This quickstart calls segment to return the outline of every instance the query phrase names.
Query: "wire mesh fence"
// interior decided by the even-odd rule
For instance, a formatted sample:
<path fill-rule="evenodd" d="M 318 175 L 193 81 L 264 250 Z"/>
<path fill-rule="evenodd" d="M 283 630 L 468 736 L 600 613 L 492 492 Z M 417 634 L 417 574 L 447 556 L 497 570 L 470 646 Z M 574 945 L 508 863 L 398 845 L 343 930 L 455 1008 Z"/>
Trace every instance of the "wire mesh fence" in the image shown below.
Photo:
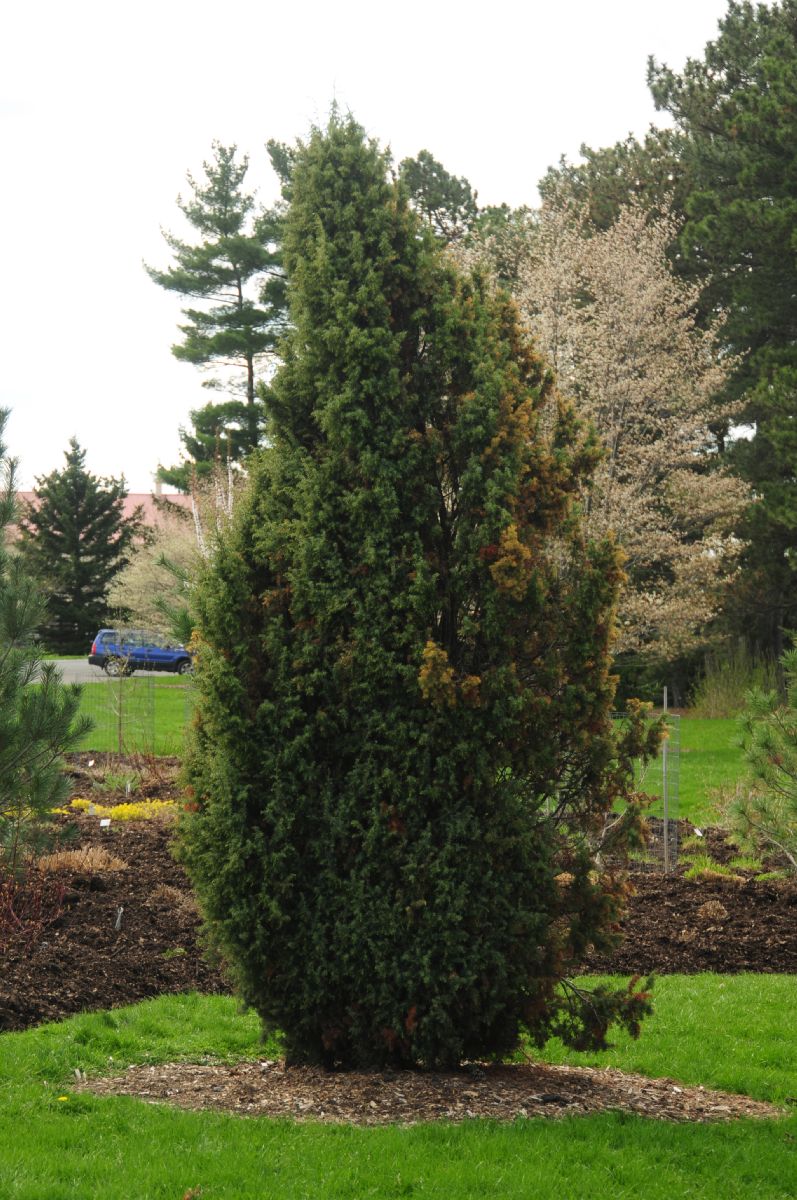
<path fill-rule="evenodd" d="M 176 756 L 182 753 L 185 730 L 193 712 L 194 692 L 190 681 L 149 675 L 121 676 L 82 686 L 82 712 L 92 717 L 93 728 L 84 741 L 81 749 L 123 756 L 138 755 Z M 658 756 L 646 764 L 638 764 L 636 781 L 639 790 L 654 798 L 648 813 L 649 841 L 643 852 L 633 857 L 636 869 L 674 871 L 678 858 L 678 816 L 680 749 L 680 716 L 666 713 L 668 736 L 662 743 Z M 623 720 L 623 714 L 614 714 L 617 720 Z"/>
<path fill-rule="evenodd" d="M 81 711 L 92 719 L 93 727 L 82 743 L 82 749 L 124 755 L 179 755 L 182 749 L 185 729 L 193 710 L 193 690 L 190 682 L 149 675 L 122 676 L 83 685 Z"/>
<path fill-rule="evenodd" d="M 669 872 L 675 869 L 678 859 L 678 830 L 681 721 L 680 715 L 665 712 L 667 735 L 662 741 L 658 755 L 646 763 L 638 763 L 636 769 L 636 784 L 638 790 L 654 798 L 647 812 L 648 842 L 643 851 L 632 856 L 635 869 L 648 869 Z M 615 720 L 623 720 L 623 714 L 615 714 Z"/>

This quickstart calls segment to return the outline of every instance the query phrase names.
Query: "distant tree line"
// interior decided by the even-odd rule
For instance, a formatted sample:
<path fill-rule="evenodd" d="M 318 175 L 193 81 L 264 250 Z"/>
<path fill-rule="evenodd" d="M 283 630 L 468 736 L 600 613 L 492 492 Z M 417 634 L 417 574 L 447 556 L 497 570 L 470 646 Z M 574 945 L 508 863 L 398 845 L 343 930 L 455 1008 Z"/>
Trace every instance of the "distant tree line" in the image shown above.
<path fill-rule="evenodd" d="M 797 119 L 797 3 L 787 0 L 769 7 L 731 2 L 714 41 L 679 73 L 650 59 L 647 78 L 656 104 L 675 124 L 598 150 L 583 145 L 577 165 L 562 160 L 540 181 L 541 206 L 513 209 L 506 205 L 483 207 L 468 180 L 451 174 L 425 149 L 395 169 L 404 195 L 438 240 L 511 292 L 581 414 L 592 421 L 608 456 L 583 500 L 593 520 L 615 530 L 625 549 L 629 580 L 621 613 L 620 666 L 632 686 L 667 680 L 685 686 L 706 648 L 725 637 L 743 636 L 753 650 L 780 656 L 786 631 L 797 624 L 797 420 L 797 358 L 794 307 L 797 237 L 794 124 Z M 186 309 L 175 356 L 205 367 L 222 367 L 204 385 L 228 390 L 229 398 L 195 410 L 181 435 L 185 459 L 160 475 L 186 491 L 218 461 L 240 462 L 268 440 L 269 385 L 289 326 L 281 245 L 297 147 L 270 142 L 267 149 L 282 186 L 282 201 L 263 211 L 246 188 L 247 159 L 219 143 L 180 208 L 199 236 L 191 242 L 166 235 L 174 260 L 166 270 L 147 269 L 157 284 L 198 301 Z"/>

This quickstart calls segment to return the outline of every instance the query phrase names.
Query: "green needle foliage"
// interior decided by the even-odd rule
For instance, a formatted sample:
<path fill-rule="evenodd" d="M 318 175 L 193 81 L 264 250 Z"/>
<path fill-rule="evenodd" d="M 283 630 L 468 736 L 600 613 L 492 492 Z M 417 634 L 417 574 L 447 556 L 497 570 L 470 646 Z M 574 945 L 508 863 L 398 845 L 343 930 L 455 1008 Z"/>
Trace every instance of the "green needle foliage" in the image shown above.
<path fill-rule="evenodd" d="M 140 508 L 125 518 L 122 505 L 127 491 L 124 479 L 100 478 L 85 468 L 86 453 L 73 437 L 65 454 L 65 467 L 36 480 L 36 503 L 26 505 L 21 522 L 20 553 L 30 573 L 37 578 L 50 596 L 43 634 L 50 649 L 66 654 L 86 652 L 95 633 L 109 617 L 109 590 L 113 581 L 128 563 L 136 540 L 145 534 Z"/>
<path fill-rule="evenodd" d="M 182 341 L 171 347 L 175 357 L 201 367 L 235 368 L 243 378 L 231 380 L 231 390 L 242 395 L 191 411 L 192 430 L 180 430 L 187 461 L 177 466 L 158 470 L 162 479 L 188 492 L 195 474 L 202 478 L 210 474 L 215 460 L 228 458 L 237 463 L 260 444 L 263 413 L 257 376 L 259 365 L 274 346 L 282 324 L 282 284 L 278 249 L 279 217 L 276 211 L 255 212 L 255 197 L 244 188 L 249 158 L 236 159 L 237 147 L 213 143 L 214 160 L 204 163 L 204 181 L 188 176 L 192 195 L 187 199 L 178 198 L 178 206 L 200 239 L 191 243 L 163 233 L 175 261 L 164 271 L 147 266 L 149 277 L 159 286 L 196 302 L 183 310 Z M 288 153 L 284 147 L 274 147 L 278 167 Z M 218 379 L 207 380 L 205 387 L 221 388 Z"/>
<path fill-rule="evenodd" d="M 609 647 L 621 567 L 613 544 L 586 544 L 574 500 L 596 457 L 595 445 L 558 398 L 548 371 L 523 338 L 513 305 L 475 279 L 460 277 L 389 173 L 389 160 L 353 120 L 335 117 L 296 154 L 284 243 L 292 328 L 270 406 L 273 446 L 252 470 L 250 489 L 199 590 L 199 711 L 187 768 L 198 811 L 183 825 L 182 853 L 201 899 L 209 932 L 266 1028 L 284 1030 L 289 1059 L 336 1065 L 448 1064 L 514 1049 L 524 1025 L 538 1043 L 556 1032 L 574 1046 L 601 1044 L 614 1017 L 636 1031 L 648 997 L 632 990 L 556 988 L 587 946 L 610 945 L 625 885 L 597 856 L 620 851 L 639 814 L 633 799 L 619 819 L 611 815 L 618 799 L 629 799 L 634 755 L 646 748 L 636 720 L 619 748 L 612 733 Z"/>
<path fill-rule="evenodd" d="M 454 177 L 426 150 L 421 150 L 416 157 L 403 160 L 399 167 L 400 178 L 409 194 L 412 205 L 422 216 L 437 236 L 446 243 L 453 243 L 463 238 L 473 226 L 478 216 L 477 196 L 467 179 Z"/>
<path fill-rule="evenodd" d="M 791 873 L 797 875 L 797 648 L 792 648 L 783 655 L 782 662 L 786 686 L 786 701 L 782 703 L 776 691 L 752 690 L 748 695 L 748 708 L 741 720 L 743 750 L 752 779 L 752 786 L 738 786 L 729 807 L 728 814 L 735 837 L 745 851 L 777 855 L 787 862 Z"/>
<path fill-rule="evenodd" d="M 579 206 L 587 205 L 591 224 L 600 231 L 610 229 L 626 205 L 632 202 L 659 216 L 666 212 L 681 218 L 691 185 L 682 134 L 674 129 L 657 129 L 652 125 L 641 140 L 630 134 L 612 146 L 595 150 L 584 144 L 579 148 L 580 162 L 572 165 L 563 155 L 556 167 L 550 167 L 538 185 L 543 202 L 560 205 L 567 199 Z"/>
<path fill-rule="evenodd" d="M 67 796 L 68 781 L 62 770 L 62 753 L 75 747 L 93 725 L 89 718 L 78 716 L 81 688 L 63 685 L 54 663 L 43 663 L 34 641 L 36 630 L 45 617 L 45 604 L 40 585 L 25 572 L 23 559 L 8 554 L 4 547 L 6 527 L 16 519 L 15 461 L 7 457 L 2 437 L 9 411 L 0 408 L 0 880 L 4 869 L 15 870 L 40 821 Z"/>

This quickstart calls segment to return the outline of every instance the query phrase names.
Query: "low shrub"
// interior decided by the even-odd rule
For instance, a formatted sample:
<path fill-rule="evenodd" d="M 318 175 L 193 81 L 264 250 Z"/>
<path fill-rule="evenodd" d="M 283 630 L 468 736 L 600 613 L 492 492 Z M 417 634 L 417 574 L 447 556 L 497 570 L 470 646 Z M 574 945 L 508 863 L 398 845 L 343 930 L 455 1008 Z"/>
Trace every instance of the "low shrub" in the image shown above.
<path fill-rule="evenodd" d="M 36 863 L 37 870 L 44 872 L 77 872 L 85 874 L 99 874 L 107 872 L 116 872 L 127 869 L 128 865 L 125 861 L 111 854 L 103 847 L 92 846 L 75 849 L 61 850 L 39 857 Z"/>
<path fill-rule="evenodd" d="M 746 694 L 753 689 L 764 691 L 775 691 L 778 686 L 778 670 L 776 662 L 772 658 L 754 655 L 742 642 L 707 655 L 702 675 L 695 687 L 692 698 L 691 716 L 707 718 L 720 718 L 737 716 L 745 709 Z"/>
<path fill-rule="evenodd" d="M 113 805 L 102 805 L 86 798 L 74 798 L 68 807 L 73 811 L 83 812 L 89 815 L 121 821 L 132 821 L 171 818 L 177 815 L 178 807 L 174 801 L 151 799 L 132 802 L 124 802 Z"/>
<path fill-rule="evenodd" d="M 51 874 L 31 866 L 20 876 L 7 871 L 0 874 L 0 953 L 5 954 L 12 945 L 21 946 L 25 954 L 30 955 L 48 927 L 52 925 L 62 914 L 65 891 L 63 883 Z"/>
<path fill-rule="evenodd" d="M 199 914 L 199 907 L 193 894 L 170 885 L 161 884 L 152 891 L 151 898 L 154 902 L 165 903 L 186 913 L 194 915 Z"/>
<path fill-rule="evenodd" d="M 743 877 L 735 873 L 731 868 L 712 859 L 708 854 L 703 853 L 694 856 L 690 861 L 690 865 L 685 874 L 685 879 L 702 881 L 721 880 L 731 882 L 744 882 Z"/>
<path fill-rule="evenodd" d="M 746 856 L 739 856 L 730 860 L 729 867 L 734 870 L 741 870 L 759 872 L 763 872 L 763 864 L 758 858 Z"/>

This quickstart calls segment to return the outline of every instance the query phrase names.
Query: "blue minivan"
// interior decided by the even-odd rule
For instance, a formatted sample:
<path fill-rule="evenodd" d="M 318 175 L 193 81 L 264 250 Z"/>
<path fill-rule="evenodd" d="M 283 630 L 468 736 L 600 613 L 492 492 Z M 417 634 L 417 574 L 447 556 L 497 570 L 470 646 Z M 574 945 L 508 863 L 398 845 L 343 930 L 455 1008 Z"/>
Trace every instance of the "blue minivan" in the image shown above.
<path fill-rule="evenodd" d="M 103 669 L 110 676 L 130 675 L 136 670 L 161 671 L 177 673 L 181 675 L 189 674 L 193 669 L 193 661 L 190 653 L 183 645 L 176 645 L 163 636 L 151 631 L 136 629 L 101 629 L 93 641 L 87 663 Z"/>

